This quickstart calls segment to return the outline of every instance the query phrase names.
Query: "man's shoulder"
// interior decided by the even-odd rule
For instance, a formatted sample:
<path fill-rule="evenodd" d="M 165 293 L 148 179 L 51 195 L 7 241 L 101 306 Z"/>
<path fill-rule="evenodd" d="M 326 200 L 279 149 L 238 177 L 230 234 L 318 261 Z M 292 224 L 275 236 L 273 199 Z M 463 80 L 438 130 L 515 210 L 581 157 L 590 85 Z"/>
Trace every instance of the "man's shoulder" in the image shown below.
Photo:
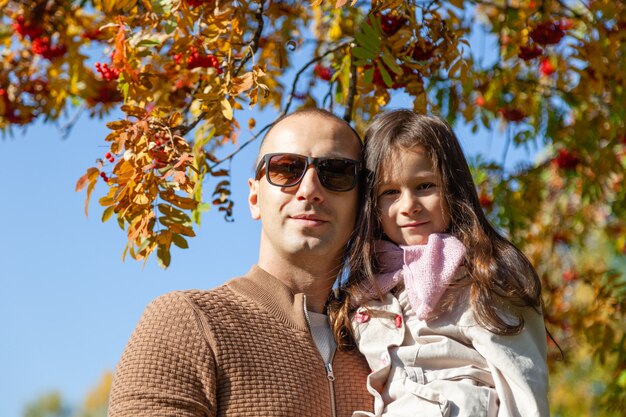
<path fill-rule="evenodd" d="M 155 298 L 149 305 L 157 305 L 162 308 L 175 307 L 182 307 L 186 305 L 192 308 L 200 308 L 204 309 L 214 307 L 233 302 L 239 297 L 234 293 L 230 287 L 232 284 L 246 279 L 246 276 L 232 278 L 217 287 L 206 289 L 192 289 L 176 290 L 165 293 Z"/>

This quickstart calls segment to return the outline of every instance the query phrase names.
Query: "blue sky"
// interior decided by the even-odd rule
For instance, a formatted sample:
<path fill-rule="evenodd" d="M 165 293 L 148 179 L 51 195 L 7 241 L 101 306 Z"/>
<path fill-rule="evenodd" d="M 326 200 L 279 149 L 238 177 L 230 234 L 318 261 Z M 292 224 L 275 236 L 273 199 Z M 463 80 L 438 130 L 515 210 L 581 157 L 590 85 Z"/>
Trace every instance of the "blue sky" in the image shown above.
<path fill-rule="evenodd" d="M 247 179 L 252 171 L 258 145 L 252 144 L 237 156 L 232 179 L 235 221 L 227 224 L 216 210 L 206 213 L 196 238 L 189 239 L 190 250 L 174 249 L 171 267 L 167 270 L 160 269 L 152 258 L 145 264 L 129 259 L 120 261 L 126 237 L 114 220 L 103 224 L 100 220 L 101 210 L 96 200 L 105 193 L 104 183 L 99 183 L 94 192 L 89 218 L 85 218 L 83 207 L 85 194 L 73 192 L 76 180 L 99 157 L 108 151 L 103 139 L 108 132 L 104 123 L 115 118 L 89 120 L 85 115 L 65 140 L 54 126 L 35 126 L 11 138 L 0 139 L 0 175 L 4 182 L 0 199 L 0 326 L 3 330 L 0 345 L 0 415 L 4 417 L 20 417 L 25 403 L 46 392 L 58 390 L 71 405 L 80 403 L 89 389 L 94 386 L 105 371 L 114 369 L 128 338 L 147 303 L 156 296 L 175 289 L 212 288 L 235 276 L 245 273 L 257 259 L 260 225 L 250 219 L 247 206 Z M 488 159 L 501 159 L 503 136 L 484 131 L 472 136 L 466 130 L 459 133 L 464 150 L 471 155 L 480 152 Z M 523 150 L 509 152 L 507 166 L 530 157 Z M 257 119 L 257 126 L 263 126 L 270 115 Z M 395 106 L 410 106 L 400 101 Z M 241 139 L 250 137 L 244 132 Z"/>

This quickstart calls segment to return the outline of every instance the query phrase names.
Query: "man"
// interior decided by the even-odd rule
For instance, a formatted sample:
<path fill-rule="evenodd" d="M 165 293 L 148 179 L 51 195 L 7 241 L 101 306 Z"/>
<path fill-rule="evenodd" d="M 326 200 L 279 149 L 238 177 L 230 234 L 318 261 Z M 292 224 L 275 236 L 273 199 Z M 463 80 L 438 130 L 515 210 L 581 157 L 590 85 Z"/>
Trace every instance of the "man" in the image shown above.
<path fill-rule="evenodd" d="M 109 417 L 137 416 L 349 416 L 357 409 L 372 409 L 372 400 L 365 388 L 368 367 L 358 352 L 337 351 L 323 311 L 332 287 L 343 266 L 345 249 L 354 227 L 358 203 L 358 177 L 361 143 L 349 125 L 330 113 L 320 110 L 308 110 L 292 114 L 278 121 L 267 134 L 262 144 L 255 178 L 249 180 L 249 204 L 252 217 L 262 221 L 259 261 L 246 276 L 209 291 L 180 291 L 161 296 L 150 304 L 132 336 L 117 368 L 112 388 L 109 410 Z"/>

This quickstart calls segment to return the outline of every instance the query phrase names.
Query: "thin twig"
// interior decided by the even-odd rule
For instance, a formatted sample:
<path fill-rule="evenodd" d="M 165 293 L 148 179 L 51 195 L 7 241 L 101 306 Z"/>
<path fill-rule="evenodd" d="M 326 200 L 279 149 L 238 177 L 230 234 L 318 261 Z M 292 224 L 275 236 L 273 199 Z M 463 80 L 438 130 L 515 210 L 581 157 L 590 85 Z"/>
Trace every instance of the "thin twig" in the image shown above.
<path fill-rule="evenodd" d="M 314 58 L 305 64 L 296 74 L 293 81 L 291 91 L 288 97 L 289 97 L 284 110 L 283 111 L 280 116 L 283 116 L 287 114 L 293 100 L 296 87 L 298 81 L 301 75 L 313 64 L 321 60 L 327 56 L 339 50 L 344 48 L 349 45 L 353 40 L 345 42 L 334 48 L 325 52 L 325 53 L 319 56 Z"/>
<path fill-rule="evenodd" d="M 511 144 L 512 138 L 512 130 L 511 125 L 507 126 L 507 132 L 505 145 L 504 150 L 502 156 L 501 166 L 504 168 L 506 161 L 508 152 Z"/>
<path fill-rule="evenodd" d="M 217 161 L 208 168 L 212 170 L 224 162 L 230 160 L 242 150 L 259 137 L 263 133 L 272 126 L 273 126 L 276 120 L 276 118 L 273 122 L 266 125 L 258 132 L 240 146 L 235 150 L 225 157 Z"/>
<path fill-rule="evenodd" d="M 355 65 L 353 56 L 351 56 L 350 65 L 350 81 L 347 99 L 346 100 L 346 106 L 343 118 L 347 123 L 350 123 L 352 119 L 352 114 L 356 95 L 357 75 L 356 65 Z"/>
<path fill-rule="evenodd" d="M 70 134 L 85 108 L 85 104 L 81 104 L 77 111 L 71 119 L 64 125 L 59 127 L 59 129 L 62 139 L 64 140 L 68 138 Z"/>
<path fill-rule="evenodd" d="M 263 1 L 256 0 L 257 10 L 255 14 L 255 18 L 257 22 L 257 27 L 252 39 L 250 43 L 248 44 L 249 48 L 244 58 L 240 62 L 238 66 L 234 71 L 233 76 L 237 76 L 239 73 L 247 63 L 254 55 L 257 51 L 262 32 L 264 27 L 263 16 L 264 9 L 263 8 Z"/>
<path fill-rule="evenodd" d="M 326 108 L 327 104 L 325 104 L 329 101 L 330 103 L 328 107 L 329 111 L 333 112 L 333 108 L 334 106 L 332 94 L 333 90 L 334 82 L 331 81 L 329 84 L 329 87 L 328 91 L 324 97 L 322 103 L 322 107 Z"/>

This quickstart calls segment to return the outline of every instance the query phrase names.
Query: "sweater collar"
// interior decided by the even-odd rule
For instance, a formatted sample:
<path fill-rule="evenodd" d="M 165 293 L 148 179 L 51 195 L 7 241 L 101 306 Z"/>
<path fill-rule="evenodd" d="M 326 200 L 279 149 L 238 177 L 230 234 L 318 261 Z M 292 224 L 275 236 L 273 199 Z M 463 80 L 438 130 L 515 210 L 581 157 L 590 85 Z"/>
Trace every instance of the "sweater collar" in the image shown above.
<path fill-rule="evenodd" d="M 249 299 L 262 307 L 272 315 L 282 322 L 299 330 L 308 331 L 308 325 L 304 313 L 304 294 L 300 293 L 294 294 L 290 288 L 278 279 L 255 264 L 244 277 L 231 280 L 226 285 L 235 292 Z"/>

